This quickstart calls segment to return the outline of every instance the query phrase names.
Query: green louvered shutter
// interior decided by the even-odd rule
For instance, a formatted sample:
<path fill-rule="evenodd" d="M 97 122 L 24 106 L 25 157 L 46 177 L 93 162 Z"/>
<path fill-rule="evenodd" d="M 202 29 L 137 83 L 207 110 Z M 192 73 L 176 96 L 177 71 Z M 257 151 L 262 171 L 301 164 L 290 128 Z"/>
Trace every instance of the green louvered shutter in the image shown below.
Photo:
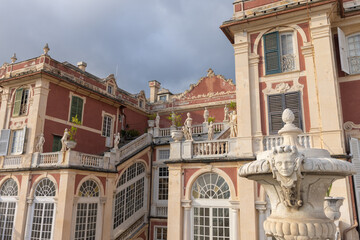
<path fill-rule="evenodd" d="M 281 72 L 280 55 L 279 46 L 279 33 L 277 32 L 273 32 L 263 36 L 264 44 L 264 49 L 266 74 L 270 74 L 279 73 Z"/>
<path fill-rule="evenodd" d="M 52 152 L 56 152 L 61 150 L 62 146 L 61 142 L 61 138 L 63 137 L 55 135 L 53 137 L 53 141 Z"/>
<path fill-rule="evenodd" d="M 13 116 L 18 116 L 20 115 L 21 103 L 22 99 L 23 89 L 17 89 L 15 95 L 13 111 Z"/>
<path fill-rule="evenodd" d="M 282 94 L 277 94 L 279 95 L 272 95 L 268 96 L 268 100 L 269 118 L 269 129 L 270 134 L 277 134 L 278 130 L 282 129 L 283 124 L 282 120 L 283 104 L 283 99 Z"/>
<path fill-rule="evenodd" d="M 279 130 L 283 127 L 284 124 L 282 120 L 282 114 L 285 109 L 288 108 L 294 113 L 295 119 L 293 123 L 296 126 L 301 129 L 303 129 L 302 124 L 302 120 L 301 113 L 302 113 L 300 92 L 293 92 L 291 93 L 271 95 L 268 96 L 269 121 L 269 134 L 277 134 Z"/>
<path fill-rule="evenodd" d="M 71 122 L 72 121 L 72 117 L 75 117 L 77 115 L 78 120 L 79 120 L 81 123 L 82 119 L 83 101 L 84 100 L 78 97 L 74 96 L 72 98 L 71 106 L 70 117 L 69 121 Z"/>

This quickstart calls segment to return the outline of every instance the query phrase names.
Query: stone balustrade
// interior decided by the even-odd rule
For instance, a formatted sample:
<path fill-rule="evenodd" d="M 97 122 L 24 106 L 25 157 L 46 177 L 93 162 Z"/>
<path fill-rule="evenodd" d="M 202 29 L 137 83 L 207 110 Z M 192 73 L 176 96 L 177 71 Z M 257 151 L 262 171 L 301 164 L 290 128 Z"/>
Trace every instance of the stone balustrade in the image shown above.
<path fill-rule="evenodd" d="M 168 207 L 166 206 L 157 206 L 156 209 L 156 216 L 161 217 L 167 217 Z"/>
<path fill-rule="evenodd" d="M 22 156 L 20 155 L 16 155 L 12 156 L 7 156 L 3 157 L 3 163 L 2 167 L 5 168 L 18 168 L 22 166 Z"/>
<path fill-rule="evenodd" d="M 192 134 L 200 134 L 204 132 L 203 129 L 203 125 L 193 125 L 192 128 Z"/>
<path fill-rule="evenodd" d="M 214 132 L 222 132 L 224 129 L 224 124 L 222 123 L 213 123 L 213 126 Z"/>
<path fill-rule="evenodd" d="M 194 157 L 199 156 L 207 156 L 211 155 L 216 156 L 221 155 L 221 156 L 226 154 L 229 153 L 229 144 L 228 140 L 215 140 L 211 141 L 193 142 L 193 155 Z"/>
<path fill-rule="evenodd" d="M 283 137 L 278 135 L 273 135 L 275 136 L 265 136 L 263 142 L 263 149 L 264 151 L 272 149 L 274 147 L 279 146 L 283 144 Z M 312 146 L 311 136 L 310 135 L 302 134 L 297 137 L 297 138 L 299 145 L 305 148 L 311 148 Z"/>
<path fill-rule="evenodd" d="M 160 128 L 159 131 L 159 137 L 166 137 L 170 136 L 170 131 L 171 133 L 170 128 Z"/>
<path fill-rule="evenodd" d="M 136 139 L 125 145 L 116 151 L 119 153 L 119 157 L 122 158 L 129 156 L 134 153 L 138 150 L 152 143 L 152 135 L 148 133 L 145 133 Z"/>

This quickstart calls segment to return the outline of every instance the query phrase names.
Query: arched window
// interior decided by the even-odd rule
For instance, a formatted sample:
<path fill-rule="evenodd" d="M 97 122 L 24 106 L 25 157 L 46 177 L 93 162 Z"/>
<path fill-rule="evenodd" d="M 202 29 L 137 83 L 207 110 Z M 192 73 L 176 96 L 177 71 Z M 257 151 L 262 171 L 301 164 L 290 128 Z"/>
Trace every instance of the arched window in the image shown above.
<path fill-rule="evenodd" d="M 0 189 L 0 240 L 11 239 L 12 239 L 12 237 L 14 221 L 16 206 L 17 199 L 16 198 L 18 195 L 18 188 L 17 184 L 14 180 L 10 178 L 3 183 Z"/>
<path fill-rule="evenodd" d="M 97 231 L 97 226 L 99 214 L 100 190 L 98 185 L 95 181 L 91 180 L 85 180 L 80 187 L 78 194 L 79 199 L 77 205 L 76 212 L 75 235 L 75 240 L 85 239 L 88 240 L 92 240 L 99 239 L 100 234 L 100 230 Z"/>
<path fill-rule="evenodd" d="M 144 207 L 145 199 L 145 165 L 139 162 L 134 164 L 124 171 L 119 180 L 117 186 L 114 204 L 114 217 L 113 228 L 116 229 L 129 218 L 140 213 L 141 214 Z M 136 216 L 134 220 L 139 219 Z"/>
<path fill-rule="evenodd" d="M 54 222 L 55 216 L 55 202 L 54 198 L 56 195 L 56 188 L 54 183 L 48 178 L 43 178 L 36 186 L 34 192 L 34 201 L 32 205 L 31 224 L 31 239 L 51 239 L 53 235 Z"/>
<path fill-rule="evenodd" d="M 217 239 L 230 240 L 230 211 L 229 207 L 230 189 L 224 178 L 215 173 L 205 173 L 197 178 L 192 187 L 192 218 L 193 222 L 192 227 L 192 235 L 194 240 L 203 239 Z"/>

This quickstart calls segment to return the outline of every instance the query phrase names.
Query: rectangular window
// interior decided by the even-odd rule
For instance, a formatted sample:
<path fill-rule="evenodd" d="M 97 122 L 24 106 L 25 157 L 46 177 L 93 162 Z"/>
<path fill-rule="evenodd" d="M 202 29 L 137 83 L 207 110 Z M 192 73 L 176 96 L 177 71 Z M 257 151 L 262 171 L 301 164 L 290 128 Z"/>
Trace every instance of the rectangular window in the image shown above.
<path fill-rule="evenodd" d="M 167 227 L 157 227 L 159 226 L 155 227 L 155 240 L 166 240 L 167 238 Z"/>
<path fill-rule="evenodd" d="M 16 206 L 16 202 L 0 202 L 0 239 L 12 239 L 13 228 L 14 222 L 15 212 Z"/>
<path fill-rule="evenodd" d="M 18 155 L 23 153 L 25 139 L 26 129 L 25 127 L 24 129 L 12 131 L 11 143 L 11 147 L 10 152 L 12 155 Z"/>
<path fill-rule="evenodd" d="M 112 85 L 108 85 L 107 87 L 107 91 L 109 94 L 113 94 L 113 86 Z"/>
<path fill-rule="evenodd" d="M 61 150 L 62 146 L 61 141 L 62 136 L 60 136 L 54 135 L 53 138 L 52 152 L 56 152 Z"/>
<path fill-rule="evenodd" d="M 165 95 L 163 95 L 159 97 L 159 100 L 162 101 L 166 101 L 167 100 L 167 96 Z"/>
<path fill-rule="evenodd" d="M 75 240 L 81 240 L 85 239 L 90 240 L 95 240 L 96 236 L 96 222 L 97 218 L 98 204 L 96 203 L 78 203 L 77 206 L 77 212 L 75 230 Z"/>
<path fill-rule="evenodd" d="M 54 213 L 54 203 L 34 203 L 33 216 L 31 235 L 31 239 L 51 239 L 52 237 L 52 229 Z"/>
<path fill-rule="evenodd" d="M 113 118 L 107 115 L 104 115 L 103 122 L 102 136 L 108 137 L 112 136 L 111 135 L 112 119 Z"/>
<path fill-rule="evenodd" d="M 1 130 L 0 143 L 0 156 L 4 156 L 7 155 L 8 151 L 9 143 L 11 132 L 11 130 L 9 129 L 3 129 Z"/>
<path fill-rule="evenodd" d="M 295 69 L 295 59 L 293 43 L 293 33 L 286 33 L 273 32 L 263 36 L 264 42 L 264 48 L 265 64 L 266 74 L 271 74 L 291 71 Z"/>
<path fill-rule="evenodd" d="M 69 121 L 71 122 L 73 117 L 77 116 L 78 119 L 81 123 L 82 121 L 83 103 L 84 102 L 82 98 L 76 96 L 72 96 L 71 106 L 70 115 Z"/>
<path fill-rule="evenodd" d="M 13 111 L 13 116 L 18 116 L 23 115 L 27 113 L 28 101 L 29 93 L 29 89 L 25 89 L 21 88 L 16 90 L 14 102 Z"/>
<path fill-rule="evenodd" d="M 287 107 L 294 112 L 295 118 L 294 123 L 298 128 L 302 129 L 301 106 L 301 101 L 300 92 L 294 92 L 290 93 L 271 95 L 268 96 L 268 103 L 269 125 L 269 134 L 276 134 L 282 128 L 284 124 L 282 120 L 282 113 Z"/>
<path fill-rule="evenodd" d="M 350 73 L 352 74 L 356 74 L 360 73 L 360 34 L 356 34 L 358 35 L 355 35 L 348 37 L 348 47 L 349 51 L 348 58 L 350 69 Z"/>
<path fill-rule="evenodd" d="M 159 175 L 158 192 L 158 200 L 168 200 L 168 190 L 169 174 L 168 167 L 159 167 Z"/>
<path fill-rule="evenodd" d="M 170 154 L 170 150 L 168 149 L 164 150 L 159 150 L 159 160 L 165 160 L 169 159 Z"/>

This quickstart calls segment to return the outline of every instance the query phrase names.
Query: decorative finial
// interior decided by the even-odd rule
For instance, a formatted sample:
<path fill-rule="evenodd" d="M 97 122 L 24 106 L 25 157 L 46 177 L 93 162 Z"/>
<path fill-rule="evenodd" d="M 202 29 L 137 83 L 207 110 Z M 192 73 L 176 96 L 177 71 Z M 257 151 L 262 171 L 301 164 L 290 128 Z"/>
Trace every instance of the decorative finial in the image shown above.
<path fill-rule="evenodd" d="M 283 145 L 288 145 L 297 146 L 298 148 L 302 148 L 302 146 L 298 143 L 297 138 L 299 134 L 303 133 L 302 130 L 297 127 L 292 123 L 295 119 L 295 117 L 293 113 L 290 109 L 285 109 L 282 115 L 282 119 L 285 124 L 283 128 L 281 128 L 278 132 L 278 134 L 284 137 Z"/>
<path fill-rule="evenodd" d="M 207 77 L 211 77 L 216 75 L 215 74 L 214 72 L 210 67 L 207 72 Z"/>
<path fill-rule="evenodd" d="M 292 124 L 295 119 L 295 117 L 293 113 L 290 109 L 286 108 L 288 109 L 285 109 L 282 115 L 282 121 L 287 124 Z"/>
<path fill-rule="evenodd" d="M 48 43 L 46 43 L 43 49 L 44 53 L 44 55 L 48 55 L 48 53 L 50 49 L 48 45 Z"/>
<path fill-rule="evenodd" d="M 15 52 L 14 54 L 11 58 L 11 63 L 15 63 L 17 61 L 16 54 Z"/>

